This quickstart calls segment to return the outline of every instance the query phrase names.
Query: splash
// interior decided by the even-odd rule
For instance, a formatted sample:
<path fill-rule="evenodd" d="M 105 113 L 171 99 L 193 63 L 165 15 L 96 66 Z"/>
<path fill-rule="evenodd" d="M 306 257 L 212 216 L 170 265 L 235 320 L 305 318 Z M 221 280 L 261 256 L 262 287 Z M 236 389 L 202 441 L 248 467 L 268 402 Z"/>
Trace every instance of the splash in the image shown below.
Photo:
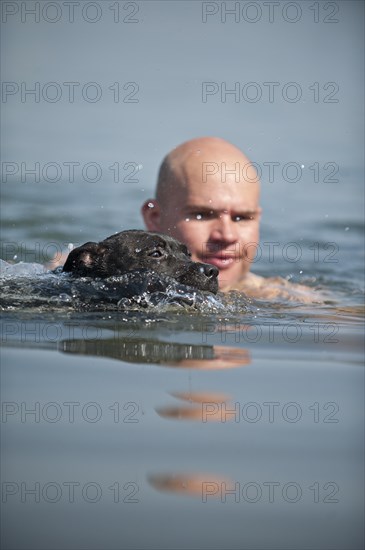
<path fill-rule="evenodd" d="M 0 306 L 1 310 L 18 310 L 36 308 L 40 310 L 69 309 L 85 311 L 95 311 L 118 310 L 122 311 L 154 309 L 160 311 L 174 309 L 187 309 L 211 312 L 220 312 L 224 310 L 224 305 L 220 298 L 208 292 L 203 292 L 177 282 L 171 277 L 160 275 L 152 271 L 138 270 L 127 273 L 119 277 L 111 277 L 106 279 L 74 278 L 69 273 L 62 273 L 62 268 L 58 268 L 53 271 L 46 271 L 44 267 L 38 264 L 8 264 L 2 261 L 1 265 L 0 286 L 1 293 Z"/>

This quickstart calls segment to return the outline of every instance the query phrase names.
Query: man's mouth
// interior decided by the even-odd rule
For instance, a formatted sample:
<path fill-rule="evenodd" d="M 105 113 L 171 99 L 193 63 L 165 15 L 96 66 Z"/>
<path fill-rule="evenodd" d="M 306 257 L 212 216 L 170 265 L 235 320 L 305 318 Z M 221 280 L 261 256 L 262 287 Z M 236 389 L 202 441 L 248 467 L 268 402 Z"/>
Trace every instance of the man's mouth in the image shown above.
<path fill-rule="evenodd" d="M 236 256 L 231 254 L 220 253 L 215 254 L 206 255 L 203 260 L 204 262 L 209 264 L 214 265 L 220 270 L 229 269 L 235 261 L 236 262 L 240 259 Z"/>

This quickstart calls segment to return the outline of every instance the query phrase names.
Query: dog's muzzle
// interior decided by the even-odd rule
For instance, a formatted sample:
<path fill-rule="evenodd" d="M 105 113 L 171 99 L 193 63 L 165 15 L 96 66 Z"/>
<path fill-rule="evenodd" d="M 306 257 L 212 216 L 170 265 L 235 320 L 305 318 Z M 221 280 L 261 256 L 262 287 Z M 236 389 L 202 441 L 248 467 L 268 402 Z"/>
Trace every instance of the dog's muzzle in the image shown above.
<path fill-rule="evenodd" d="M 191 262 L 177 278 L 178 281 L 187 285 L 196 287 L 201 290 L 217 293 L 218 289 L 218 277 L 219 271 L 217 267 L 209 264 L 195 262 Z"/>

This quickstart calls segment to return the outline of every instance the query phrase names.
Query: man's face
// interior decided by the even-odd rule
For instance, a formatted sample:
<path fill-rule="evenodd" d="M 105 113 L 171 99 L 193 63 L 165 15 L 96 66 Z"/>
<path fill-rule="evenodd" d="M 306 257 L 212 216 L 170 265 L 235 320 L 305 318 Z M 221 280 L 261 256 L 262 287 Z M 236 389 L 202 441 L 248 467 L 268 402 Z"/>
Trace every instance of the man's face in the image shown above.
<path fill-rule="evenodd" d="M 259 239 L 259 221 L 260 217 L 259 198 L 259 185 L 255 178 L 254 169 L 248 166 L 247 161 L 238 162 L 236 158 L 225 160 L 225 165 L 214 163 L 209 166 L 196 156 L 185 166 L 179 177 L 183 184 L 174 187 L 170 196 L 165 198 L 164 203 L 169 206 L 161 206 L 160 231 L 170 234 L 187 245 L 191 252 L 193 260 L 212 264 L 219 268 L 219 288 L 234 286 L 247 274 L 255 257 Z M 235 169 L 235 173 L 228 172 Z"/>

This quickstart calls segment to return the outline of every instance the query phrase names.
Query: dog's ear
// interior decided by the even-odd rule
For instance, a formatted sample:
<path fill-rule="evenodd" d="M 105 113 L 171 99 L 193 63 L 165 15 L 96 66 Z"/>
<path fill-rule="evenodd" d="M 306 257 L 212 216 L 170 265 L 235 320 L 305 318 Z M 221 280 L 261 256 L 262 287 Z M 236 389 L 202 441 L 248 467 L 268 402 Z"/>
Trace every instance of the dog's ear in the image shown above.
<path fill-rule="evenodd" d="M 72 272 L 81 275 L 87 276 L 90 271 L 94 269 L 98 256 L 103 253 L 104 249 L 105 248 L 94 242 L 88 242 L 83 245 L 72 250 L 69 255 L 63 268 L 63 272 Z"/>

